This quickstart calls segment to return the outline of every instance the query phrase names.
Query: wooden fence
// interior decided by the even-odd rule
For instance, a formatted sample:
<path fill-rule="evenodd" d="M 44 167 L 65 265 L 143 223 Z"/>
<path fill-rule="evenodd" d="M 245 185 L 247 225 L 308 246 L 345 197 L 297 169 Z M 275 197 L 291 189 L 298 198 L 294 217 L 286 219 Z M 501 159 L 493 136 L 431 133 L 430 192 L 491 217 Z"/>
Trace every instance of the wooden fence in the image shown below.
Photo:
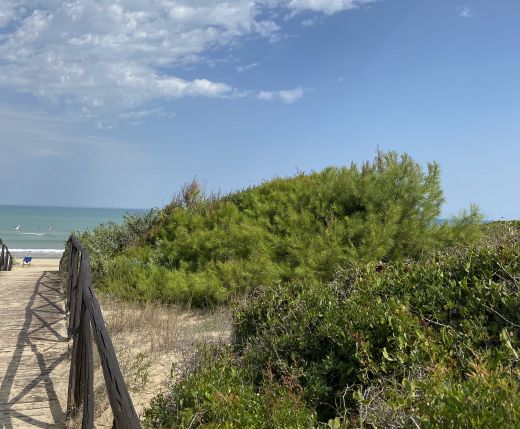
<path fill-rule="evenodd" d="M 11 254 L 8 249 L 8 247 L 4 244 L 2 240 L 0 239 L 1 252 L 0 255 L 0 271 L 11 271 L 13 263 L 13 259 Z"/>
<path fill-rule="evenodd" d="M 113 427 L 119 429 L 128 429 L 141 428 L 140 423 L 121 372 L 117 357 L 97 300 L 93 292 L 89 260 L 89 253 L 75 237 L 71 236 L 68 241 L 66 250 L 60 264 L 61 270 L 69 272 L 65 290 L 66 302 L 66 307 L 68 314 L 68 337 L 73 339 L 69 380 L 67 415 L 73 418 L 83 407 L 82 428 L 93 428 L 94 420 L 93 356 L 91 335 L 97 346 L 102 368 L 107 392 L 114 419 Z"/>

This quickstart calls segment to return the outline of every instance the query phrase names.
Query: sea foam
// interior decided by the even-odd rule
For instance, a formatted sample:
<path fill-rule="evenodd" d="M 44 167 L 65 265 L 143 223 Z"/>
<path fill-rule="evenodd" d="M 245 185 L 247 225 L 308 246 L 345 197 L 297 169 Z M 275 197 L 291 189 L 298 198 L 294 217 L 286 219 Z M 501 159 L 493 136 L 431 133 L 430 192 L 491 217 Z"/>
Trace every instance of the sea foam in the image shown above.
<path fill-rule="evenodd" d="M 12 253 L 27 253 L 50 254 L 54 254 L 61 255 L 64 251 L 64 249 L 10 249 L 8 250 Z"/>

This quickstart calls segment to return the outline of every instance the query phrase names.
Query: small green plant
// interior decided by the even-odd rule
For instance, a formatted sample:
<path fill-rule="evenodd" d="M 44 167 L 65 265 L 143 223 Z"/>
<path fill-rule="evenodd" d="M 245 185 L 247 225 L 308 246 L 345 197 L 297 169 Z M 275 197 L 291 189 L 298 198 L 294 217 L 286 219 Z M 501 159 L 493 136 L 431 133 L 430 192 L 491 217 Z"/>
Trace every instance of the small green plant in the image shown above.
<path fill-rule="evenodd" d="M 143 389 L 147 384 L 149 380 L 149 370 L 151 366 L 151 360 L 143 352 L 139 352 L 132 360 L 130 364 L 129 371 L 131 377 L 131 381 L 130 385 L 132 389 L 138 391 Z"/>
<path fill-rule="evenodd" d="M 230 350 L 207 348 L 201 350 L 198 359 L 197 370 L 174 385 L 169 393 L 157 396 L 145 412 L 145 424 L 152 427 L 201 428 L 276 428 L 287 429 L 292 428 L 303 429 L 316 427 L 317 423 L 314 412 L 303 404 L 298 385 L 288 382 L 284 384 L 275 383 L 270 372 L 264 372 L 262 386 L 256 386 L 253 382 L 253 375 L 250 368 L 243 367 Z"/>

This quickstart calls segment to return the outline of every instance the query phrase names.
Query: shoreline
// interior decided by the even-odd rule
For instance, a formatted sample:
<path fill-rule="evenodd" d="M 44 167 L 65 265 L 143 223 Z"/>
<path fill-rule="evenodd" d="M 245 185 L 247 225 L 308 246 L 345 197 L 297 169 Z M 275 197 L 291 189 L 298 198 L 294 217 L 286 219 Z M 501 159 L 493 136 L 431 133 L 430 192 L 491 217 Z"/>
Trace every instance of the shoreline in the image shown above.
<path fill-rule="evenodd" d="M 32 260 L 39 259 L 54 260 L 52 259 L 60 260 L 63 254 L 64 250 L 62 249 L 12 249 L 14 250 L 9 249 L 12 256 L 17 260 L 22 260 L 26 256 L 30 256 L 34 259 Z"/>
<path fill-rule="evenodd" d="M 52 258 L 41 258 L 33 257 L 30 266 L 26 265 L 22 268 L 22 258 L 17 258 L 13 266 L 13 270 L 29 270 L 35 268 L 39 270 L 58 271 L 61 259 L 56 257 Z"/>

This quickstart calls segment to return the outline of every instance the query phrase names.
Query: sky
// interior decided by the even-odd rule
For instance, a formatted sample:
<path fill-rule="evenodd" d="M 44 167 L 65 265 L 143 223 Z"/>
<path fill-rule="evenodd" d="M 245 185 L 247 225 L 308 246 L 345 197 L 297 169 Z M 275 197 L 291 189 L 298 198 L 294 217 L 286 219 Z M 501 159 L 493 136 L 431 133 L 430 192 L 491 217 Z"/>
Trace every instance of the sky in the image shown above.
<path fill-rule="evenodd" d="M 488 219 L 520 219 L 520 2 L 516 0 L 181 0 L 0 0 L 0 170 L 3 181 L 0 204 L 148 208 L 166 205 L 185 182 L 197 177 L 209 191 L 231 192 L 274 177 L 373 159 L 378 148 L 407 153 L 423 165 L 434 160 L 440 163 L 446 200 L 442 214 L 447 217 L 476 202 Z"/>

